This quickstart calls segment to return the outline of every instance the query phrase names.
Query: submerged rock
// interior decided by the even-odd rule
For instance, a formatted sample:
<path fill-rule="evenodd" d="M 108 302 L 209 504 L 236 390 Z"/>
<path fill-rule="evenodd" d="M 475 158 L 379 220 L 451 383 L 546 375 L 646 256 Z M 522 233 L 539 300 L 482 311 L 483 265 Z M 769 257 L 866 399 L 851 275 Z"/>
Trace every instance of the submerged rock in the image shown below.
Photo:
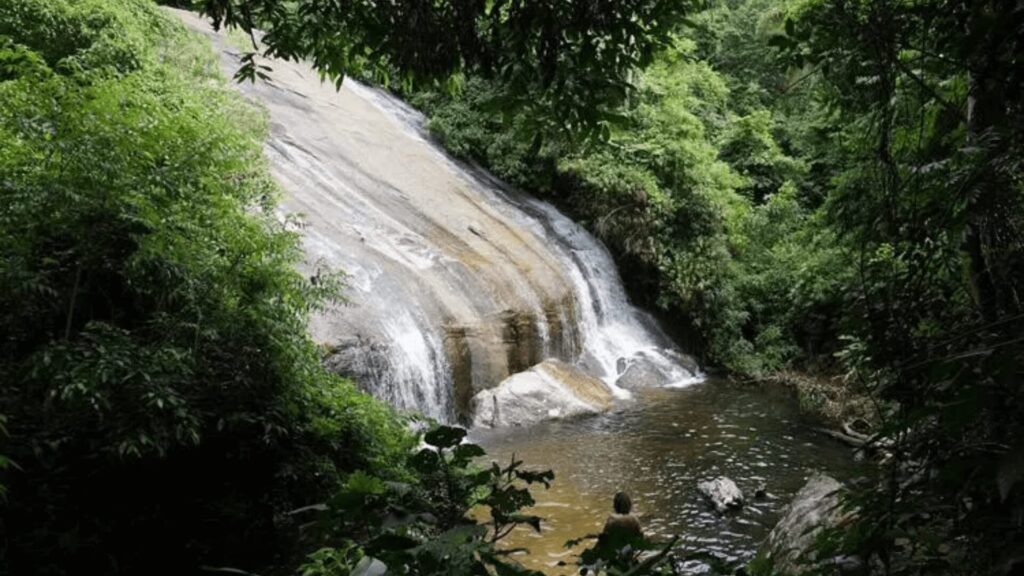
<path fill-rule="evenodd" d="M 630 357 L 620 358 L 617 362 L 618 377 L 615 384 L 619 387 L 626 389 L 634 389 L 646 387 L 659 387 L 686 383 L 694 379 L 698 371 L 697 364 L 691 357 L 670 349 L 652 349 L 640 351 Z"/>
<path fill-rule="evenodd" d="M 819 560 L 815 557 L 814 544 L 822 529 L 835 526 L 848 515 L 840 508 L 839 493 L 843 486 L 830 476 L 818 473 L 809 479 L 789 504 L 782 518 L 770 533 L 759 554 L 771 565 L 774 573 L 798 575 L 811 571 L 814 566 L 825 562 L 834 566 L 838 574 L 855 574 L 863 565 L 858 559 L 847 557 Z"/>
<path fill-rule="evenodd" d="M 744 495 L 732 479 L 725 477 L 719 477 L 709 481 L 705 481 L 698 483 L 698 489 L 712 504 L 718 513 L 722 513 L 728 510 L 733 510 L 741 508 L 744 503 Z"/>
<path fill-rule="evenodd" d="M 495 388 L 478 392 L 473 399 L 473 425 L 487 427 L 522 426 L 533 424 L 544 420 L 570 417 L 607 411 L 611 406 L 613 398 L 611 391 L 605 383 L 562 361 L 549 359 L 524 372 L 512 375 Z"/>
<path fill-rule="evenodd" d="M 767 487 L 764 483 L 760 483 L 755 490 L 754 495 L 755 499 L 763 499 L 768 497 Z"/>

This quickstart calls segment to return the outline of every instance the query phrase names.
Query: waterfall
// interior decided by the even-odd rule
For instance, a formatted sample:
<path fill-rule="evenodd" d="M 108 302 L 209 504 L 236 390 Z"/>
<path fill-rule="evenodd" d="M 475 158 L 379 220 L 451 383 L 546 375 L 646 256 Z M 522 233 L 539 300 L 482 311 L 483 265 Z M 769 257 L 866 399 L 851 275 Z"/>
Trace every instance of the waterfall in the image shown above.
<path fill-rule="evenodd" d="M 304 272 L 344 271 L 346 301 L 313 317 L 310 328 L 313 336 L 329 350 L 326 364 L 395 406 L 449 421 L 465 415 L 474 394 L 551 357 L 565 361 L 606 382 L 615 395 L 630 395 L 617 386 L 631 364 L 643 361 L 644 370 L 656 370 L 666 385 L 684 385 L 701 377 L 695 366 L 677 350 L 649 315 L 630 304 L 610 254 L 596 238 L 546 203 L 507 186 L 481 169 L 449 158 L 428 136 L 422 115 L 389 94 L 347 79 L 339 92 L 303 63 L 272 61 L 271 81 L 242 85 L 241 89 L 267 112 L 272 132 L 265 148 L 273 174 L 283 189 L 282 217 L 298 216 L 306 259 Z M 223 68 L 233 74 L 239 61 L 224 37 L 188 15 L 182 18 L 208 35 L 221 52 Z"/>

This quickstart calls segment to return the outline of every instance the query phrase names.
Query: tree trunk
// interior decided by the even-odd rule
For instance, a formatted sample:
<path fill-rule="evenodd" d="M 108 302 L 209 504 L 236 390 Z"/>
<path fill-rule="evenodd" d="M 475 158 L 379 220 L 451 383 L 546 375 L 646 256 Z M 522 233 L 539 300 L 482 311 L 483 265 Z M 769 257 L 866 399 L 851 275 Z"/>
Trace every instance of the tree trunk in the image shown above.
<path fill-rule="evenodd" d="M 992 38 L 978 27 L 991 18 L 993 10 L 989 3 L 980 3 L 973 8 L 967 23 L 968 38 L 985 39 L 968 60 L 967 146 L 977 150 L 977 183 L 967 201 L 967 233 L 964 247 L 970 261 L 970 284 L 979 311 L 986 322 L 995 322 L 1001 313 L 999 285 L 990 257 L 993 251 L 991 231 L 999 218 L 999 198 L 1007 191 L 1003 188 L 1008 185 L 993 166 L 993 161 L 999 153 L 998 128 L 1006 123 L 1006 107 L 1001 79 L 995 74 L 998 57 Z"/>

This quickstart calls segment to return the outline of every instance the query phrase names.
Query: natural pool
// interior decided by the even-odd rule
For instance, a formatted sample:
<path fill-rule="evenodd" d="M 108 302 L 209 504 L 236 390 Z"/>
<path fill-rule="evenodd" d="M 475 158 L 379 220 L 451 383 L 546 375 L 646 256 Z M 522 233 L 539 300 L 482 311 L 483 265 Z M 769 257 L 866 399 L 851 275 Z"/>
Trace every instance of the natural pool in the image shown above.
<path fill-rule="evenodd" d="M 635 400 L 608 414 L 570 421 L 554 421 L 529 428 L 472 432 L 471 439 L 488 449 L 489 457 L 506 463 L 513 453 L 530 467 L 554 469 L 556 480 L 550 489 L 534 489 L 537 506 L 531 511 L 545 518 L 541 534 L 522 528 L 508 538 L 504 545 L 530 548 L 531 554 L 516 557 L 525 565 L 553 574 L 572 574 L 571 567 L 557 567 L 558 560 L 573 562 L 573 552 L 565 549 L 565 541 L 599 531 L 611 510 L 612 496 L 619 490 L 628 492 L 647 534 L 657 540 L 680 534 L 683 547 L 712 551 L 732 562 L 749 560 L 779 517 L 786 504 L 814 470 L 824 471 L 842 481 L 857 475 L 858 468 L 848 447 L 811 429 L 801 421 L 791 392 L 774 387 L 752 387 L 711 380 L 682 389 L 650 389 L 635 393 Z M 697 490 L 698 481 L 722 475 L 732 478 L 749 498 L 744 510 L 722 516 L 712 511 Z M 753 499 L 754 490 L 760 485 L 767 486 L 767 498 Z"/>

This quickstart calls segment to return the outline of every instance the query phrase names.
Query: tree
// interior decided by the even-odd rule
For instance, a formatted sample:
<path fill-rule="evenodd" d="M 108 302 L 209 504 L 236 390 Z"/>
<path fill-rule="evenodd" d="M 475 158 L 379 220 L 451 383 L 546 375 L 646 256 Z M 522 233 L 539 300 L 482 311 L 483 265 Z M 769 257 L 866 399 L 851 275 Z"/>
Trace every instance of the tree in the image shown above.
<path fill-rule="evenodd" d="M 253 43 L 264 55 L 292 59 L 308 59 L 323 76 L 339 84 L 347 74 L 374 72 L 385 77 L 396 69 L 404 82 L 449 80 L 456 72 L 468 72 L 494 79 L 508 86 L 509 107 L 541 111 L 554 128 L 593 135 L 599 134 L 602 124 L 612 119 L 614 106 L 625 99 L 633 71 L 650 63 L 656 50 L 668 41 L 669 34 L 693 0 L 571 0 L 567 1 L 479 0 L 412 0 L 323 2 L 315 0 L 202 0 L 200 10 L 212 18 L 216 26 L 239 27 L 253 36 Z M 264 73 L 255 51 L 245 55 L 240 77 L 254 80 Z M 257 28 L 265 32 L 256 43 Z"/>
<path fill-rule="evenodd" d="M 360 471 L 353 474 L 321 508 L 325 511 L 319 518 L 319 539 L 328 545 L 311 555 L 301 572 L 308 576 L 347 576 L 351 574 L 383 573 L 385 568 L 391 573 L 464 576 L 493 573 L 541 576 L 536 572 L 523 568 L 511 557 L 520 550 L 498 548 L 497 543 L 518 526 L 528 526 L 539 532 L 541 519 L 522 511 L 535 503 L 530 491 L 531 485 L 540 484 L 547 488 L 555 477 L 551 471 L 529 471 L 514 457 L 506 467 L 493 462 L 488 467 L 474 463 L 486 453 L 479 446 L 466 442 L 466 429 L 436 425 L 423 435 L 423 447 L 409 459 L 416 475 L 413 483 L 388 482 Z M 490 519 L 474 518 L 471 511 L 480 506 Z"/>
<path fill-rule="evenodd" d="M 997 0 L 904 2 L 883 0 L 825 0 L 805 3 L 786 24 L 786 34 L 774 40 L 794 66 L 822 76 L 822 88 L 838 123 L 833 165 L 841 167 L 825 205 L 828 220 L 858 268 L 846 329 L 849 343 L 842 355 L 851 372 L 873 390 L 884 426 L 877 440 L 891 456 L 874 484 L 863 487 L 851 501 L 861 508 L 860 520 L 844 536 L 844 545 L 873 559 L 888 574 L 1003 572 L 1021 561 L 1021 526 L 1016 519 L 1024 508 L 1020 439 L 1024 421 L 1021 285 L 1024 281 L 1024 183 L 1021 179 L 1024 150 L 1024 111 L 1021 106 L 1024 17 L 1018 3 Z"/>
<path fill-rule="evenodd" d="M 307 316 L 338 284 L 327 275 L 311 280 L 293 268 L 301 254 L 297 236 L 274 216 L 275 187 L 262 157 L 263 118 L 218 76 L 213 53 L 147 0 L 11 0 L 0 3 L 0 420 L 0 573 L 193 573 L 201 563 L 262 566 L 282 558 L 295 538 L 284 512 L 330 491 L 346 472 L 363 467 L 384 475 L 398 473 L 410 438 L 391 411 L 322 368 L 319 350 L 306 334 Z"/>

